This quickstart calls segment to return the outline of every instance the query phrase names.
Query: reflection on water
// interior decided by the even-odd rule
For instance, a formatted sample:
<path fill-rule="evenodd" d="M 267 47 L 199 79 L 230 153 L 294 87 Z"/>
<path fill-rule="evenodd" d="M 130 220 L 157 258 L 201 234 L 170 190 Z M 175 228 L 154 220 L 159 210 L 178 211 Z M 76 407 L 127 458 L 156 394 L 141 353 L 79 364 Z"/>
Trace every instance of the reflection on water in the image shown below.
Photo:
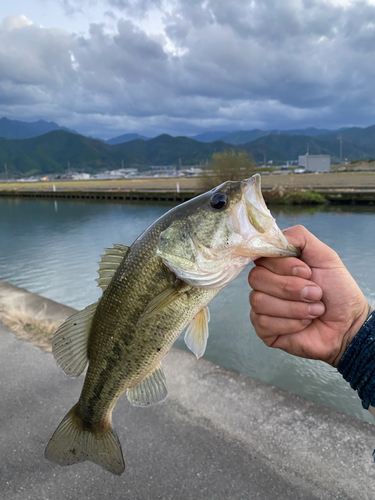
<path fill-rule="evenodd" d="M 152 222 L 170 208 L 171 204 L 109 204 L 99 203 L 9 200 L 4 198 L 0 203 L 0 278 L 11 283 L 65 304 L 81 309 L 96 300 L 101 294 L 95 283 L 97 264 L 104 248 L 116 243 L 128 245 Z M 333 368 L 323 363 L 296 358 L 280 351 L 267 348 L 257 337 L 249 320 L 247 271 L 245 271 L 211 302 L 210 337 L 205 357 L 217 363 L 237 370 L 326 405 L 370 421 L 371 417 L 362 409 L 358 398 Z M 336 250 L 370 301 L 375 302 L 375 268 L 374 264 L 375 232 L 375 206 L 348 206 L 312 207 L 270 207 L 281 229 L 301 223 L 322 240 Z M 186 348 L 181 336 L 175 344 L 181 348 Z"/>

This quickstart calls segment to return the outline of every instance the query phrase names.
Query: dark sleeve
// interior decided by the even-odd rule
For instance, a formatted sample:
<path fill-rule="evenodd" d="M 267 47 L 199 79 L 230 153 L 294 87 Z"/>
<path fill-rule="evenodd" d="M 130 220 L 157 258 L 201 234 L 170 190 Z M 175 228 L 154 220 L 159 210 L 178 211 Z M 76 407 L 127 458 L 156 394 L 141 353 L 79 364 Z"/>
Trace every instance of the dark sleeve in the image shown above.
<path fill-rule="evenodd" d="M 346 350 L 339 363 L 337 368 L 344 378 L 358 394 L 362 401 L 362 405 L 365 409 L 369 409 L 369 406 L 375 406 L 375 312 L 372 312 L 367 319 L 351 342 Z"/>

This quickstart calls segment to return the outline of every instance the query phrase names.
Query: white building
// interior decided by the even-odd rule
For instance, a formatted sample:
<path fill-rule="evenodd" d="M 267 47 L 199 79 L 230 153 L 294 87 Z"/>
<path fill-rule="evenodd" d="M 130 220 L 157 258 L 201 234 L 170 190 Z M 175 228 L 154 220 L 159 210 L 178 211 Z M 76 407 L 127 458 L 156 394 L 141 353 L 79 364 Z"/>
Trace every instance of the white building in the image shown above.
<path fill-rule="evenodd" d="M 299 156 L 298 161 L 298 165 L 305 168 L 310 171 L 316 171 L 325 172 L 330 171 L 330 159 L 331 159 L 330 155 L 311 155 L 307 153 L 307 154 Z"/>

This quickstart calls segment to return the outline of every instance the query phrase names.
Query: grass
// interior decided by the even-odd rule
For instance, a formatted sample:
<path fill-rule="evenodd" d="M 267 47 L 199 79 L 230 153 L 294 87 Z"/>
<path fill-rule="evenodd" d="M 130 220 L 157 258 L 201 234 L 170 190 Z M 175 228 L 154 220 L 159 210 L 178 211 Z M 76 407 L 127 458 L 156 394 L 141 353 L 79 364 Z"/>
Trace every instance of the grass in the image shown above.
<path fill-rule="evenodd" d="M 112 191 L 123 190 L 127 191 L 140 190 L 165 190 L 176 191 L 176 184 L 178 183 L 181 190 L 187 189 L 194 190 L 201 188 L 201 178 L 194 178 L 146 178 L 124 179 L 110 179 L 106 180 L 102 179 L 86 180 L 64 180 L 32 182 L 16 182 L 0 183 L 0 191 L 4 190 L 23 191 L 52 191 L 55 184 L 56 191 Z"/>
<path fill-rule="evenodd" d="M 289 192 L 285 195 L 283 199 L 286 204 L 300 205 L 301 204 L 322 204 L 326 203 L 325 197 L 321 194 L 313 190 L 299 190 L 297 191 L 293 191 Z"/>
<path fill-rule="evenodd" d="M 328 203 L 327 202 L 326 198 L 321 194 L 311 189 L 309 190 L 300 189 L 288 190 L 281 187 L 277 188 L 269 192 L 265 193 L 265 200 L 271 203 L 287 205 L 315 205 Z"/>
<path fill-rule="evenodd" d="M 16 333 L 18 337 L 32 342 L 36 346 L 46 351 L 51 352 L 51 344 L 53 336 L 59 325 L 55 322 L 51 322 L 44 319 L 44 311 L 42 311 L 35 317 L 31 318 L 25 311 L 25 307 L 15 308 L 8 308 L 0 307 L 0 319 L 12 332 Z"/>

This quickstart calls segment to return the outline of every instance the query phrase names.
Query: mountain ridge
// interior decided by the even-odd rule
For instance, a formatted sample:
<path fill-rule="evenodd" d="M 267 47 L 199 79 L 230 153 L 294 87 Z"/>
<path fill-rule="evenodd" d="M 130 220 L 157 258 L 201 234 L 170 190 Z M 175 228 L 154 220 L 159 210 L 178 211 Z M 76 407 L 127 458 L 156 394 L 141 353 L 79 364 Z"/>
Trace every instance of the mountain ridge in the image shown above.
<path fill-rule="evenodd" d="M 252 154 L 259 164 L 270 161 L 279 164 L 292 160 L 297 160 L 299 155 L 305 154 L 308 148 L 310 154 L 330 154 L 334 164 L 339 161 L 342 147 L 342 158 L 349 161 L 375 158 L 375 125 L 365 128 L 355 127 L 313 136 L 301 135 L 289 135 L 280 133 L 261 135 L 251 141 L 237 145 L 230 144 L 222 140 L 203 142 L 184 136 L 174 137 L 165 133 L 148 140 L 138 138 L 130 141 L 112 145 L 98 139 L 89 138 L 79 134 L 63 130 L 54 130 L 42 135 L 25 139 L 10 139 L 0 138 L 0 166 L 7 165 L 8 174 L 19 177 L 34 175 L 61 174 L 71 171 L 94 173 L 105 170 L 118 169 L 122 167 L 137 168 L 141 171 L 147 170 L 152 166 L 174 166 L 189 167 L 193 165 L 207 166 L 213 153 L 232 149 L 236 151 L 244 150 Z"/>
<path fill-rule="evenodd" d="M 44 120 L 40 120 L 31 122 L 26 122 L 15 120 L 11 120 L 5 117 L 0 119 L 0 137 L 7 139 L 25 139 L 39 136 L 54 130 L 63 130 L 77 135 L 76 131 L 60 126 L 54 122 L 48 122 Z"/>

